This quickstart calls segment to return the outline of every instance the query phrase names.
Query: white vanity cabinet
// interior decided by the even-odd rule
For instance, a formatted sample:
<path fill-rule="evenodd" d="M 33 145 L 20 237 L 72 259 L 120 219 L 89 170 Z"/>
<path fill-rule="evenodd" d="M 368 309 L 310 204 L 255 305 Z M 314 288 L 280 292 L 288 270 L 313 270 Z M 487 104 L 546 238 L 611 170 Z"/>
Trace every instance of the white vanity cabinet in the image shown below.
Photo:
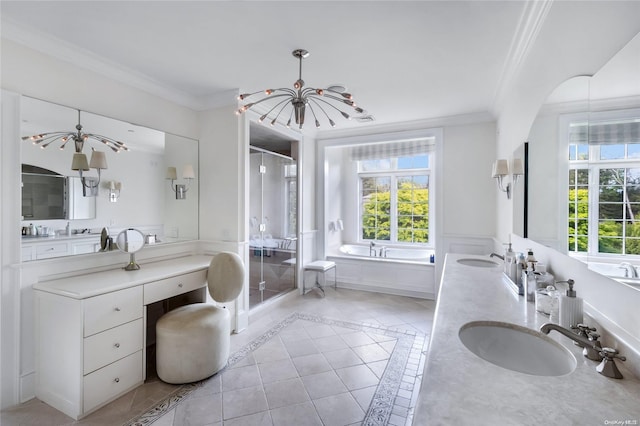
<path fill-rule="evenodd" d="M 146 264 L 138 271 L 127 272 L 121 269 L 41 282 L 35 285 L 36 339 L 36 397 L 75 419 L 79 419 L 143 383 L 145 376 L 145 355 L 147 316 L 146 305 L 204 287 L 206 283 L 206 273 L 211 256 L 190 256 L 182 258 Z"/>

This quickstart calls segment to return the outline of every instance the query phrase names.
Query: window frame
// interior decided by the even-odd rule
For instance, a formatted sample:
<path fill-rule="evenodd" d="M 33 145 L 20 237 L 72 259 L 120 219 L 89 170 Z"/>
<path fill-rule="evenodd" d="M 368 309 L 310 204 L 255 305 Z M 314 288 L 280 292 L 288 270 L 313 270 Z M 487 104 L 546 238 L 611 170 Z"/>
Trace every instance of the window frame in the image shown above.
<path fill-rule="evenodd" d="M 398 169 L 398 157 L 390 158 L 391 162 L 391 166 L 389 169 L 376 171 L 360 171 L 360 162 L 364 160 L 356 161 L 356 167 L 354 167 L 357 190 L 357 208 L 355 220 L 358 225 L 357 234 L 357 243 L 368 243 L 372 241 L 378 241 L 393 245 L 402 246 L 422 247 L 429 248 L 435 246 L 433 230 L 433 224 L 435 219 L 434 202 L 435 196 L 433 188 L 433 166 L 435 159 L 435 152 L 432 150 L 415 156 L 427 155 L 429 167 L 425 168 L 416 168 Z M 397 196 L 398 190 L 397 186 L 399 178 L 417 176 L 427 176 L 429 196 L 428 201 L 429 211 L 428 218 L 429 224 L 428 233 L 429 237 L 427 242 L 412 242 L 398 241 L 398 228 L 397 224 L 398 216 L 398 201 Z M 363 238 L 363 227 L 362 220 L 363 216 L 362 201 L 362 179 L 372 177 L 390 177 L 390 211 L 389 215 L 390 231 L 390 240 L 367 239 Z"/>
<path fill-rule="evenodd" d="M 640 254 L 626 254 L 626 230 L 622 235 L 622 253 L 614 253 L 600 252 L 599 242 L 600 206 L 600 170 L 613 168 L 624 169 L 640 169 L 640 158 L 627 158 L 628 148 L 624 142 L 616 145 L 625 145 L 625 159 L 600 159 L 601 149 L 604 145 L 592 144 L 588 145 L 588 159 L 584 160 L 577 159 L 571 161 L 569 153 L 572 146 L 584 145 L 569 142 L 569 128 L 571 124 L 580 122 L 601 121 L 610 121 L 640 117 L 640 108 L 617 110 L 598 112 L 569 114 L 561 115 L 559 119 L 559 128 L 561 147 L 566 147 L 563 151 L 567 167 L 563 173 L 567 180 L 565 185 L 564 202 L 565 209 L 563 229 L 566 229 L 564 241 L 568 254 L 574 257 L 582 257 L 607 259 L 622 258 L 634 261 L 640 260 Z M 588 246 L 586 252 L 569 250 L 569 200 L 569 191 L 571 187 L 569 181 L 569 170 L 584 169 L 588 170 L 588 198 L 589 202 L 588 215 Z M 625 222 L 625 212 L 620 220 Z M 623 229 L 627 228 L 623 224 Z M 626 184 L 624 188 L 626 192 Z"/>

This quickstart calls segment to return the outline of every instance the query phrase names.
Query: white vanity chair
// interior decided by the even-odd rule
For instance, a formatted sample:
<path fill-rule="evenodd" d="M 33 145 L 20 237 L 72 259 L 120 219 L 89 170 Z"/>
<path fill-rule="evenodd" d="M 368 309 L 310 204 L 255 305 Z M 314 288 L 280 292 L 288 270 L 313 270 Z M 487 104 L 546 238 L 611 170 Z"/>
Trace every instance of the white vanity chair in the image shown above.
<path fill-rule="evenodd" d="M 230 313 L 226 308 L 207 303 L 196 303 L 177 308 L 163 315 L 156 323 L 156 360 L 158 377 L 165 382 L 175 384 L 190 383 L 210 377 L 226 365 L 230 350 Z M 240 257 L 233 253 L 223 252 L 214 256 L 210 264 L 207 277 L 209 293 L 216 302 L 229 303 L 236 299 L 243 288 L 244 276 L 244 266 Z"/>

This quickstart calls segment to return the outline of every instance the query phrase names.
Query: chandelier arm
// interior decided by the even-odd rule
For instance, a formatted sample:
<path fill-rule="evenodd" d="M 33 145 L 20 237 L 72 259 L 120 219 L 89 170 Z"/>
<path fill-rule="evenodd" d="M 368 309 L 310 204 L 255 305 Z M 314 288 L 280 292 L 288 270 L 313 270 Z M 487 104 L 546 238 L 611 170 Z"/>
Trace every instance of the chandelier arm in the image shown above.
<path fill-rule="evenodd" d="M 329 94 L 324 94 L 323 96 L 327 98 L 329 98 L 345 104 L 349 106 L 355 107 L 355 103 L 354 101 L 350 99 L 346 99 L 340 98 L 336 96 Z"/>
<path fill-rule="evenodd" d="M 275 116 L 271 122 L 271 125 L 275 125 L 275 123 L 277 120 L 279 116 L 283 111 L 289 104 L 288 100 L 283 100 L 275 106 L 272 110 L 276 108 L 277 106 L 282 105 L 282 106 Z"/>
<path fill-rule="evenodd" d="M 281 97 L 286 96 L 288 97 L 292 95 L 289 94 L 276 94 L 278 95 L 274 95 L 266 97 L 249 104 L 244 105 L 241 109 L 247 106 L 247 105 L 251 105 L 241 112 L 243 112 L 254 107 L 254 106 L 267 100 L 273 99 L 277 97 Z"/>
<path fill-rule="evenodd" d="M 260 122 L 261 121 L 266 118 L 267 118 L 268 115 L 278 107 L 283 104 L 285 104 L 286 107 L 286 103 L 290 100 L 289 99 L 285 99 L 279 102 L 275 105 L 267 112 L 262 116 L 259 118 L 261 118 Z"/>
<path fill-rule="evenodd" d="M 324 114 L 329 120 L 330 118 L 330 117 L 326 110 L 322 107 L 318 101 L 320 99 L 309 97 L 309 100 L 315 104 Z M 330 103 L 329 105 L 331 105 Z"/>
<path fill-rule="evenodd" d="M 62 131 L 58 132 L 49 132 L 41 134 L 37 134 L 29 136 L 24 136 L 20 138 L 23 140 L 29 140 L 35 143 L 39 143 L 45 140 L 52 138 L 63 137 L 66 135 L 70 136 L 74 136 L 76 134 L 71 132 L 65 131 L 65 132 Z"/>
<path fill-rule="evenodd" d="M 342 110 L 328 101 L 319 96 L 309 96 L 308 99 L 315 101 L 315 102 L 320 101 L 325 103 L 344 115 L 345 114 L 347 114 Z"/>
<path fill-rule="evenodd" d="M 123 150 L 129 151 L 129 148 L 122 142 L 116 140 L 109 137 L 97 134 L 85 134 L 86 136 L 104 144 L 108 147 L 112 149 L 117 152 Z"/>

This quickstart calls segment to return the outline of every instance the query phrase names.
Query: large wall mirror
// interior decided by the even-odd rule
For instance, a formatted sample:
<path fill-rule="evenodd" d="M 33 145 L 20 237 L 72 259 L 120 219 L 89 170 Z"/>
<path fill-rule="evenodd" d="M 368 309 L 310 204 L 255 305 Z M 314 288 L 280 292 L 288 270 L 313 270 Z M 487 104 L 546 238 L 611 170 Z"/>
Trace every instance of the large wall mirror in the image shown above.
<path fill-rule="evenodd" d="M 79 184 L 79 172 L 72 170 L 73 140 L 61 149 L 62 141 L 58 140 L 43 148 L 45 142 L 34 144 L 28 140 L 21 141 L 22 182 L 22 261 L 100 251 L 100 234 L 104 227 L 114 239 L 121 230 L 134 227 L 148 236 L 147 243 L 158 244 L 198 239 L 198 141 L 59 105 L 27 97 L 21 97 L 21 137 L 56 131 L 74 131 L 79 119 L 84 132 L 107 136 L 126 144 L 130 150 L 117 153 L 105 145 L 92 139 L 85 142 L 83 151 L 89 159 L 93 149 L 105 153 L 107 168 L 102 170 L 97 188 L 91 190 Z M 93 168 L 83 174 L 95 184 L 98 178 L 97 170 Z M 167 179 L 169 170 L 175 170 L 175 180 Z M 176 197 L 176 186 L 180 195 Z"/>
<path fill-rule="evenodd" d="M 538 113 L 529 134 L 528 237 L 589 263 L 590 269 L 624 281 L 625 276 L 632 285 L 640 284 L 640 210 L 640 33 L 632 40 L 592 77 L 575 77 L 561 84 L 549 97 Z"/>

